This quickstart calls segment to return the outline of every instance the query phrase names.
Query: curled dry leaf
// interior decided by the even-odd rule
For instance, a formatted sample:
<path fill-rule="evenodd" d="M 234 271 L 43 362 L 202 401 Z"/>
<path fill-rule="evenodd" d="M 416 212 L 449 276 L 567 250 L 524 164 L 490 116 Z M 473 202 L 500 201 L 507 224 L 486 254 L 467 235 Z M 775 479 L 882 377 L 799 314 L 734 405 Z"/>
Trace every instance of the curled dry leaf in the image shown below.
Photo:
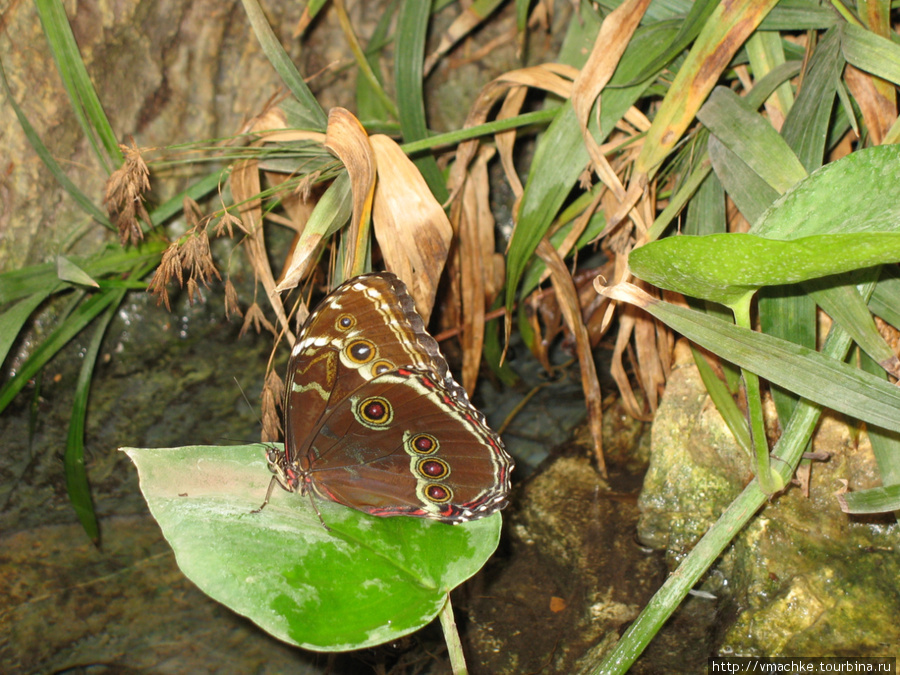
<path fill-rule="evenodd" d="M 244 231 L 248 233 L 244 243 L 244 249 L 250 261 L 257 279 L 261 281 L 280 324 L 284 330 L 290 344 L 295 340 L 293 334 L 289 329 L 289 321 L 281 299 L 274 290 L 276 285 L 266 251 L 262 225 L 262 205 L 259 197 L 261 190 L 258 163 L 254 160 L 245 160 L 235 164 L 230 177 L 231 187 L 234 200 L 237 204 Z M 248 316 L 245 320 L 245 328 L 250 314 L 248 309 Z M 261 310 L 257 305 L 257 310 L 261 315 Z"/>
<path fill-rule="evenodd" d="M 433 308 L 437 286 L 446 262 L 453 233 L 451 225 L 442 207 L 433 196 L 420 172 L 395 142 L 387 136 L 376 135 L 369 138 L 375 154 L 378 177 L 374 198 L 373 213 L 374 232 L 388 269 L 396 274 L 408 285 L 419 312 L 427 324 Z"/>
<path fill-rule="evenodd" d="M 658 395 L 663 390 L 666 379 L 666 373 L 660 358 L 659 344 L 656 339 L 661 325 L 655 318 L 644 312 L 638 312 L 635 318 L 634 333 L 634 339 L 636 363 L 636 371 L 640 380 L 642 389 L 647 397 L 647 402 L 651 411 L 655 411 L 658 404 Z M 640 282 L 641 286 L 647 287 L 644 283 Z"/>
<path fill-rule="evenodd" d="M 366 133 L 358 119 L 345 109 L 337 107 L 331 110 L 329 114 L 326 141 L 326 148 L 342 161 L 350 178 L 353 207 L 349 235 L 346 239 L 348 246 L 345 258 L 344 278 L 349 278 L 364 272 L 370 219 L 375 185 L 375 159 L 372 146 Z"/>
<path fill-rule="evenodd" d="M 490 207 L 490 192 L 487 164 L 494 155 L 493 148 L 483 148 L 471 169 L 460 199 L 454 202 L 451 215 L 455 223 L 459 243 L 457 250 L 460 284 L 459 289 L 462 309 L 461 338 L 463 353 L 462 384 L 471 397 L 476 385 L 484 343 L 486 309 L 499 291 L 500 284 L 495 285 L 496 271 L 502 272 L 503 258 L 495 253 L 494 229 L 495 223 Z"/>
<path fill-rule="evenodd" d="M 505 176 L 515 197 L 516 203 L 513 207 L 513 213 L 518 213 L 518 202 L 521 198 L 524 190 L 514 163 L 514 151 L 517 134 L 515 128 L 496 134 L 495 141 Z M 515 86 L 510 89 L 502 104 L 497 116 L 498 120 L 513 118 L 519 113 L 525 101 L 528 90 L 526 86 Z"/>
<path fill-rule="evenodd" d="M 649 4 L 649 0 L 627 0 L 605 18 L 595 39 L 591 54 L 575 81 L 572 90 L 572 104 L 582 132 L 586 147 L 592 159 L 595 171 L 602 182 L 615 193 L 620 200 L 624 198 L 625 189 L 599 148 L 588 127 L 590 112 L 602 91 L 613 75 L 620 60 Z"/>
<path fill-rule="evenodd" d="M 594 289 L 603 297 L 627 303 L 619 312 L 619 327 L 611 361 L 611 373 L 622 396 L 623 403 L 629 415 L 636 419 L 645 420 L 651 419 L 635 395 L 623 363 L 623 356 L 630 351 L 631 340 L 639 315 L 638 309 L 658 302 L 658 300 L 639 287 L 627 282 L 620 282 L 607 285 L 602 277 L 597 277 L 594 281 Z M 624 278 L 622 268 L 617 266 L 617 278 Z M 640 377 L 640 365 L 635 359 L 634 366 Z"/>
<path fill-rule="evenodd" d="M 512 90 L 511 96 L 518 97 L 522 95 L 517 89 L 521 87 L 537 88 L 553 93 L 562 98 L 568 98 L 571 92 L 572 82 L 578 73 L 577 69 L 561 64 L 545 64 L 512 71 L 504 74 L 487 84 L 481 91 L 469 111 L 464 128 L 470 128 L 484 123 L 495 104 Z M 449 182 L 452 201 L 462 188 L 469 164 L 475 156 L 480 143 L 478 138 L 461 143 L 457 151 Z M 516 114 L 514 104 L 510 104 L 514 107 L 506 109 L 506 114 Z M 509 132 L 501 132 L 509 137 Z"/>
<path fill-rule="evenodd" d="M 603 453 L 602 432 L 602 394 L 591 349 L 590 339 L 582 318 L 581 309 L 574 283 L 562 258 L 546 237 L 541 240 L 536 250 L 537 254 L 547 265 L 551 272 L 550 278 L 557 296 L 561 312 L 565 322 L 575 338 L 581 372 L 582 383 L 588 410 L 588 421 L 594 445 L 595 458 L 602 475 L 606 476 L 606 467 Z"/>
<path fill-rule="evenodd" d="M 859 70 L 848 63 L 843 74 L 854 99 L 859 105 L 866 128 L 873 144 L 880 144 L 893 125 L 897 118 L 897 105 L 895 99 L 894 85 L 889 84 L 889 88 L 886 92 L 884 86 L 885 81 Z"/>
<path fill-rule="evenodd" d="M 659 302 L 659 300 L 651 296 L 647 292 L 632 284 L 627 282 L 623 282 L 607 285 L 602 277 L 598 276 L 594 281 L 594 288 L 600 294 L 611 299 L 628 303 L 640 307 L 647 307 Z"/>

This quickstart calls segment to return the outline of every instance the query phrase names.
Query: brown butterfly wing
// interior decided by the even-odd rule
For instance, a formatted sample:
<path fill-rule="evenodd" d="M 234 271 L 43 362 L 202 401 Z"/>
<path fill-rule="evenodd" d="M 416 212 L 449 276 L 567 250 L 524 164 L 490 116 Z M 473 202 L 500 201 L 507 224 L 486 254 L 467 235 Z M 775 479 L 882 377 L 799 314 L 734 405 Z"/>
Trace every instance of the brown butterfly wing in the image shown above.
<path fill-rule="evenodd" d="M 378 516 L 408 515 L 460 522 L 487 515 L 505 505 L 513 463 L 498 436 L 488 428 L 483 417 L 470 403 L 463 388 L 452 377 L 435 340 L 427 332 L 403 283 L 390 273 L 377 273 L 353 278 L 328 295 L 310 315 L 297 340 L 288 367 L 285 400 L 285 451 L 270 453 L 270 463 L 284 488 L 303 493 L 310 489 L 314 494 Z"/>

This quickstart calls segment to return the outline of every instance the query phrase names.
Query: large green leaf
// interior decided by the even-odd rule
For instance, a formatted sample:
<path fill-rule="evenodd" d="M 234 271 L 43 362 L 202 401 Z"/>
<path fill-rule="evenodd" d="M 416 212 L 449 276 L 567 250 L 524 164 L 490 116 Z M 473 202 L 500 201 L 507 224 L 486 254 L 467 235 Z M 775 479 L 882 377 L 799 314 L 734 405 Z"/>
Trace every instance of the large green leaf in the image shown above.
<path fill-rule="evenodd" d="M 501 523 L 500 514 L 456 526 L 410 517 L 377 518 L 327 501 L 316 503 L 330 531 L 323 528 L 308 499 L 276 488 L 268 505 L 259 513 L 252 512 L 262 503 L 271 475 L 266 467 L 264 445 L 236 447 L 199 446 L 162 449 L 123 448 L 137 465 L 144 497 L 176 555 L 179 568 L 204 592 L 288 643 L 319 651 L 341 651 L 377 645 L 415 631 L 437 615 L 448 591 L 476 573 L 497 547 Z"/>
<path fill-rule="evenodd" d="M 781 239 L 793 239 L 824 233 L 895 231 L 900 227 L 900 202 L 897 198 L 897 187 L 900 176 L 900 145 L 885 145 L 857 151 L 814 172 L 774 203 L 758 222 L 754 223 L 751 232 L 756 235 Z"/>
<path fill-rule="evenodd" d="M 731 306 L 747 295 L 764 286 L 788 284 L 900 260 L 900 233 L 878 232 L 861 232 L 853 234 L 819 235 L 784 241 L 738 233 L 700 236 L 677 236 L 653 242 L 633 251 L 629 259 L 629 265 L 636 276 L 659 287 Z"/>

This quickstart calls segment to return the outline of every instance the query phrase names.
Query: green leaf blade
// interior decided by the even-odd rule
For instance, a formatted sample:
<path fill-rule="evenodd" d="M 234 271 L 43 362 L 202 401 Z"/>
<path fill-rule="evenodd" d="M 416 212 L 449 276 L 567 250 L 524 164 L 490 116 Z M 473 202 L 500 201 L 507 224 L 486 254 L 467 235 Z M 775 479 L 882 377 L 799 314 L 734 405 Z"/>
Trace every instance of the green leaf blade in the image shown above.
<path fill-rule="evenodd" d="M 629 265 L 636 276 L 659 287 L 730 306 L 761 287 L 788 284 L 900 260 L 900 233 L 884 232 L 862 232 L 853 234 L 816 235 L 788 241 L 775 240 L 740 233 L 671 237 L 650 243 L 633 251 L 629 259 Z"/>
<path fill-rule="evenodd" d="M 630 284 L 621 289 L 614 287 L 605 293 L 611 297 L 633 302 L 689 339 L 721 357 L 811 401 L 869 423 L 894 431 L 900 431 L 900 389 L 879 378 L 823 354 L 784 340 L 743 328 L 706 314 L 657 300 L 639 291 L 632 294 Z"/>

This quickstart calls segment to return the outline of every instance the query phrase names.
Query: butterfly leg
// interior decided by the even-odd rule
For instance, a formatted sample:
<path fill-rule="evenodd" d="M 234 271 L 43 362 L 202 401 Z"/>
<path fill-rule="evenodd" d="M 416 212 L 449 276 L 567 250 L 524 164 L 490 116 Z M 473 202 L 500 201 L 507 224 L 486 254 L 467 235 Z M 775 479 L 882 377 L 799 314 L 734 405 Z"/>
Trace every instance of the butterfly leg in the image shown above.
<path fill-rule="evenodd" d="M 331 528 L 327 526 L 317 506 L 315 498 L 311 489 L 308 492 L 312 506 L 321 523 L 325 530 L 330 532 Z"/>
<path fill-rule="evenodd" d="M 262 511 L 264 507 L 268 504 L 275 485 L 278 481 L 277 476 L 272 476 L 270 483 L 268 487 L 264 501 L 261 506 L 257 509 L 251 511 L 251 513 L 258 513 Z"/>

